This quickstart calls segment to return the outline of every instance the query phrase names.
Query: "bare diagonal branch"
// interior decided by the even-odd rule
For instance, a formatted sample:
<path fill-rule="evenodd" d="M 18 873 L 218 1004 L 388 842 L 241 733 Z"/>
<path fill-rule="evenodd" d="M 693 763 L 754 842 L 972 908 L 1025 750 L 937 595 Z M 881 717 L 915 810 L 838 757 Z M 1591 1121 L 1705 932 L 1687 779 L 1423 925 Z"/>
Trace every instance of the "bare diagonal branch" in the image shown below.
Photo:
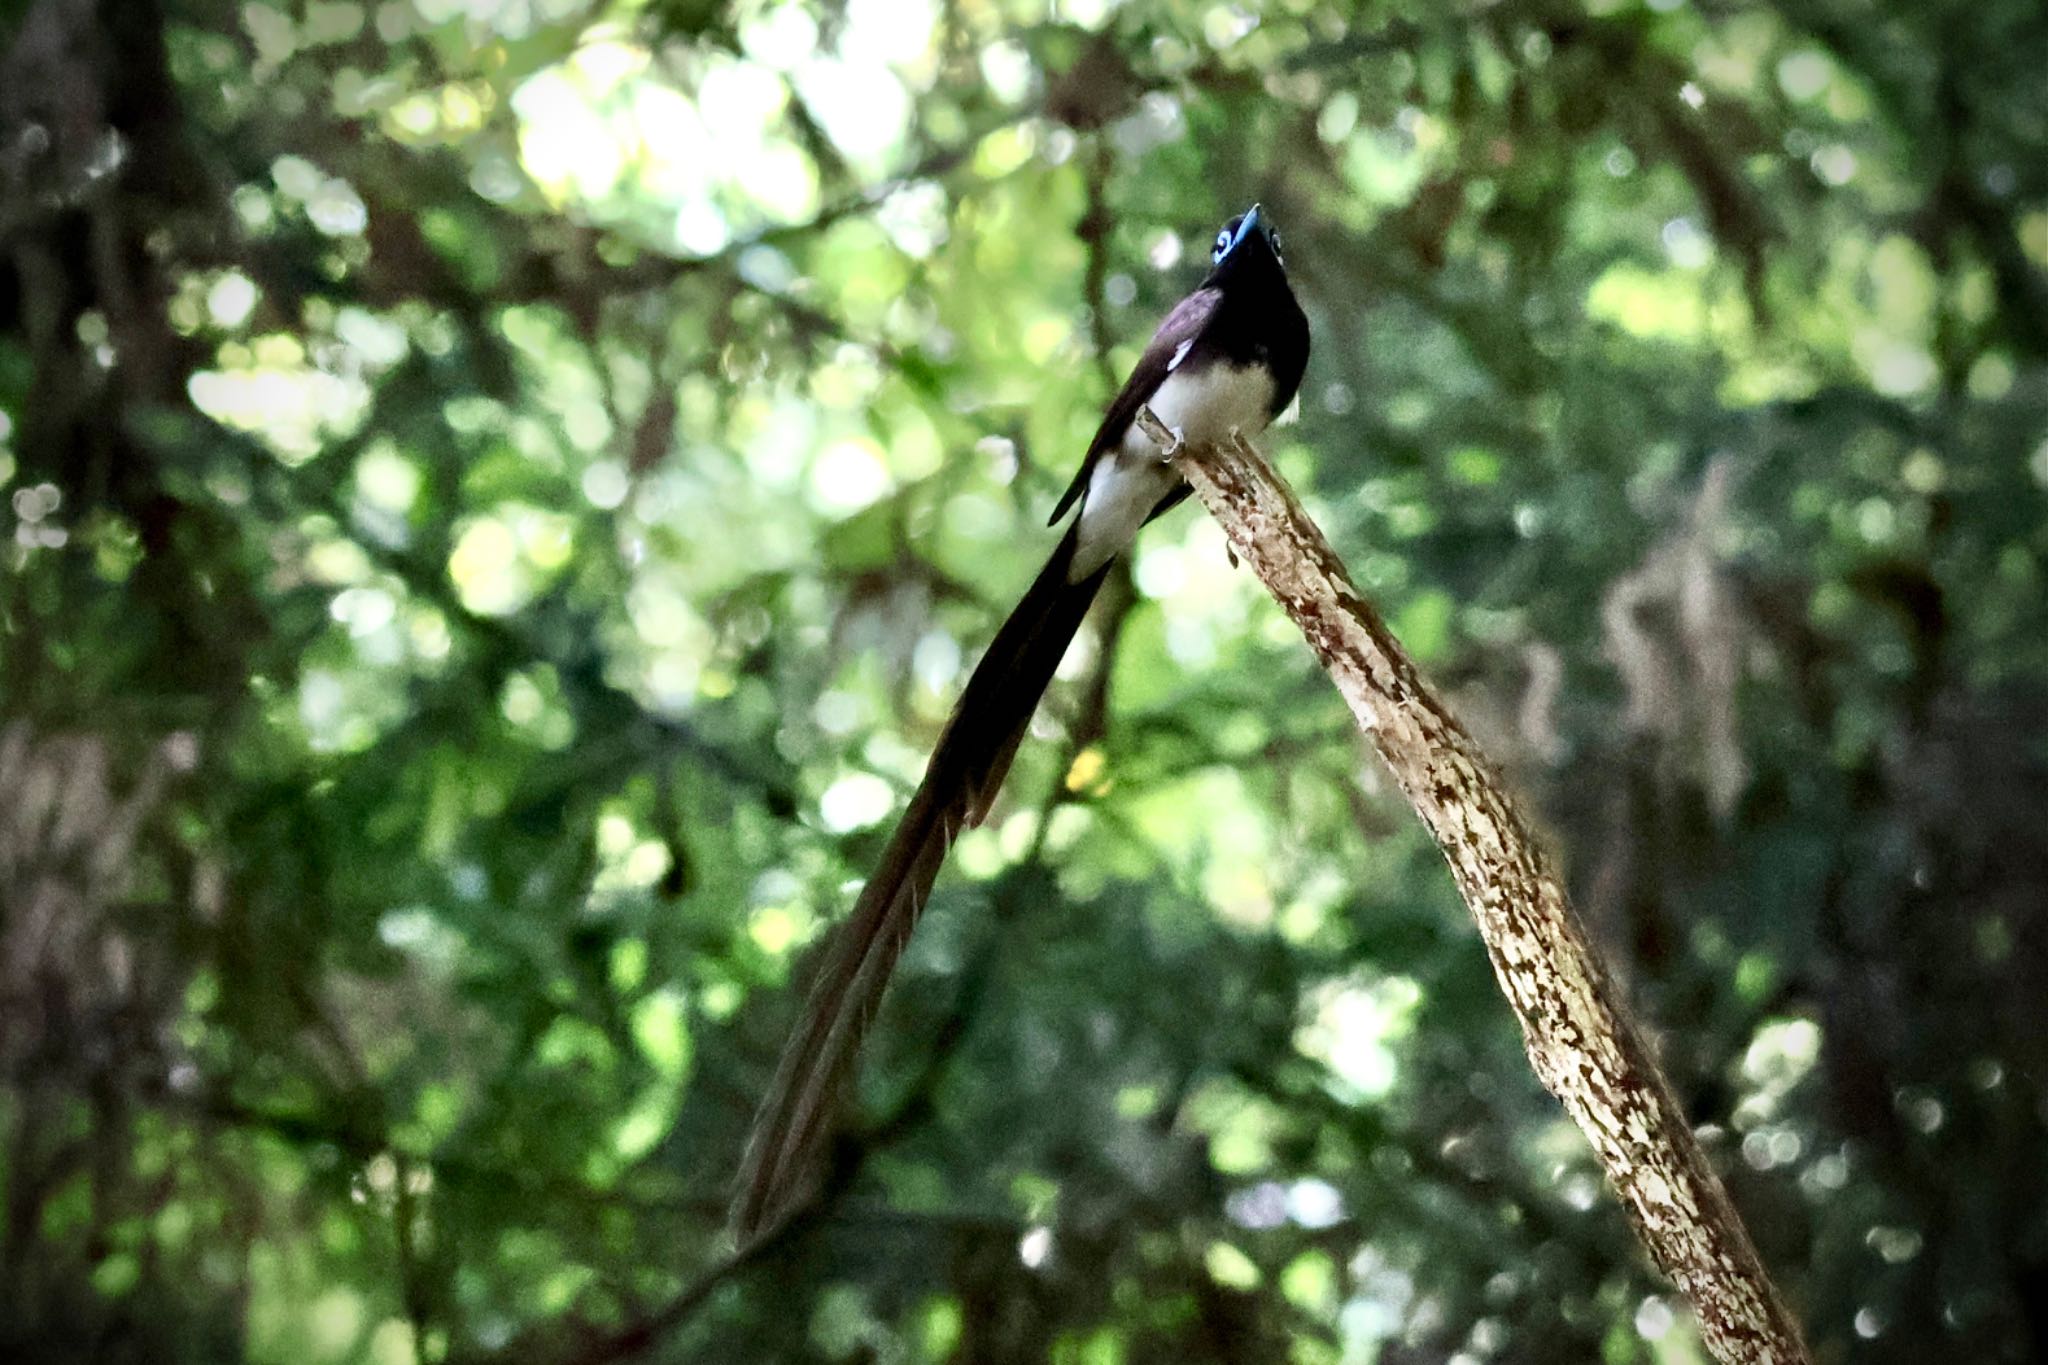
<path fill-rule="evenodd" d="M 1221 447 L 1189 450 L 1143 408 L 1138 423 L 1174 462 L 1224 529 L 1236 554 L 1250 565 L 1301 630 L 1442 852 L 1482 935 L 1501 986 L 1520 1023 L 1535 1072 L 1584 1131 L 1653 1258 L 1692 1302 L 1707 1347 L 1727 1365 L 1795 1365 L 1809 1360 L 1798 1325 L 1772 1284 L 1732 1202 L 1704 1156 L 1670 1087 L 1569 903 L 1562 882 L 1491 764 L 1426 683 L 1291 492 L 1254 447 L 1240 437 Z"/>

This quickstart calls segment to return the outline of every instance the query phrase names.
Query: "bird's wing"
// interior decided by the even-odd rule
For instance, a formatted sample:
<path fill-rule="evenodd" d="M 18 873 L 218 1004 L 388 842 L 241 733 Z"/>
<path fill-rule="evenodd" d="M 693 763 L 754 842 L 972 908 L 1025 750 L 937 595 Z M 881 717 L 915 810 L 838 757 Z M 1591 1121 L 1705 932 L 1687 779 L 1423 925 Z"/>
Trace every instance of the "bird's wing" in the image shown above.
<path fill-rule="evenodd" d="M 1121 443 L 1141 406 L 1148 401 L 1175 366 L 1183 359 L 1216 312 L 1221 300 L 1220 290 L 1204 286 L 1182 299 L 1163 321 L 1110 406 L 1074 478 L 1051 515 L 1048 524 L 1056 523 L 1081 496 L 1101 453 Z"/>

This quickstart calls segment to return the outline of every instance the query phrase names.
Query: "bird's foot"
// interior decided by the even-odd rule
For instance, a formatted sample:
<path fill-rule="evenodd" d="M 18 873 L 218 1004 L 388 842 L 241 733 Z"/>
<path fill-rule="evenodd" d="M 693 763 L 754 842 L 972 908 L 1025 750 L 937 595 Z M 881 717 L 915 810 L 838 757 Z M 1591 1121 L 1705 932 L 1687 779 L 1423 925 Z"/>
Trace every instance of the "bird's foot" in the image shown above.
<path fill-rule="evenodd" d="M 1185 449 L 1184 430 L 1179 427 L 1168 428 L 1148 406 L 1141 405 L 1135 417 L 1136 424 L 1160 448 L 1160 463 L 1171 464 Z"/>

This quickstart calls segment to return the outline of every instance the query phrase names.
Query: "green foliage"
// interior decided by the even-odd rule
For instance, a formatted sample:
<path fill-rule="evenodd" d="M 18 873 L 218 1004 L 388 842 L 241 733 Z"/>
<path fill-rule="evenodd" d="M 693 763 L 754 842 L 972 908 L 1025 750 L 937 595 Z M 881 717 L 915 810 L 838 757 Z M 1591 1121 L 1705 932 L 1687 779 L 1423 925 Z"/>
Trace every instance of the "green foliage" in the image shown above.
<path fill-rule="evenodd" d="M 795 1007 L 801 955 L 851 899 L 978 649 L 1053 540 L 1042 524 L 1108 396 L 1223 218 L 1258 198 L 1276 215 L 1317 342 L 1298 418 L 1267 442 L 1398 631 L 1529 795 L 1822 1359 L 2014 1361 L 2048 1356 L 2048 1162 L 2043 1161 L 2048 875 L 2048 106 L 2038 5 L 1404 5 L 417 0 L 35 2 L 0 18 L 0 1076 L 0 1346 L 15 1359 L 336 1361 L 881 1360 L 1697 1361 L 1684 1306 L 1644 1262 L 1576 1133 L 1537 1086 L 1444 867 L 1379 777 L 1306 650 L 1193 510 L 1153 526 L 1058 685 L 990 823 L 962 838 L 866 1058 L 844 1199 L 787 1245 L 704 1294 L 743 1129 Z"/>

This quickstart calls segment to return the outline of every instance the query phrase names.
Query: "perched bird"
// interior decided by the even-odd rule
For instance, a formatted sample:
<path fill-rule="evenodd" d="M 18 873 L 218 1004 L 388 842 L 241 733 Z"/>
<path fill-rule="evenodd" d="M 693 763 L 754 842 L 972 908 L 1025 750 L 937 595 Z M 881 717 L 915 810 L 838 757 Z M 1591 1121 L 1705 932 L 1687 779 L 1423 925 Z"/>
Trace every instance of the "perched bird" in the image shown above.
<path fill-rule="evenodd" d="M 806 1193 L 834 1115 L 838 1092 L 955 835 L 986 817 L 1038 704 L 1115 557 L 1128 549 L 1140 527 L 1183 499 L 1190 489 L 1133 420 L 1144 405 L 1183 440 L 1196 445 L 1260 431 L 1292 401 L 1304 373 L 1310 342 L 1307 321 L 1287 282 L 1278 234 L 1256 205 L 1218 231 L 1208 276 L 1168 313 L 1105 415 L 1075 478 L 1051 515 L 1054 524 L 1078 502 L 1079 512 L 1038 576 L 985 652 L 960 697 L 917 791 L 853 910 L 827 949 L 801 1021 L 788 1043 L 754 1123 L 733 1212 L 735 1230 L 743 1243 L 779 1221 Z"/>

